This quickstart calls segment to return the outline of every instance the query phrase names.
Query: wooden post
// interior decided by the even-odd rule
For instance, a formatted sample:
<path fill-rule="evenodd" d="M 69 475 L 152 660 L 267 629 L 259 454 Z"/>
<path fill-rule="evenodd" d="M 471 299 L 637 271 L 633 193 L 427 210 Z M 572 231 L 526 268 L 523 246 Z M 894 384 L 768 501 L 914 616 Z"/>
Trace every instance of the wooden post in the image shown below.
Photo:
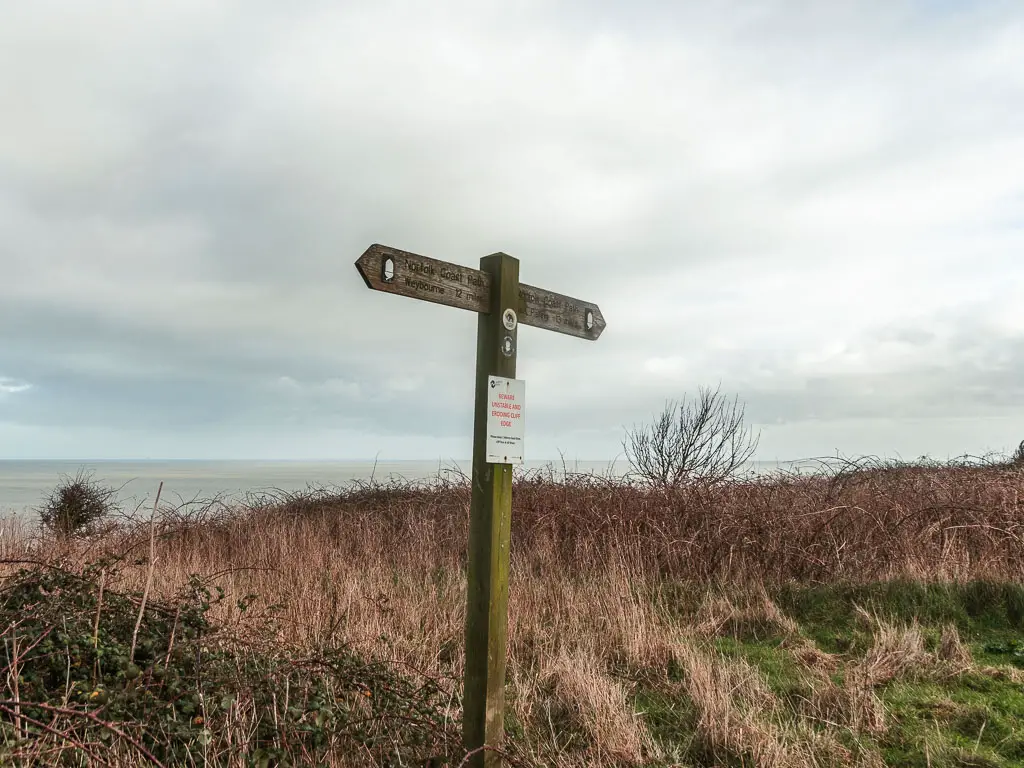
<path fill-rule="evenodd" d="M 501 747 L 504 735 L 504 690 L 507 644 L 508 579 L 512 488 L 512 465 L 486 462 L 487 421 L 489 403 L 488 376 L 516 377 L 517 326 L 509 331 L 502 322 L 506 309 L 519 310 L 519 261 L 503 252 L 481 258 L 481 270 L 491 276 L 490 312 L 478 314 L 478 323 L 472 482 L 468 547 L 464 692 L 463 705 L 463 740 L 467 752 L 484 747 Z M 501 765 L 498 754 L 481 751 L 474 755 L 469 765 L 473 767 Z"/>
<path fill-rule="evenodd" d="M 504 691 L 507 645 L 508 583 L 512 482 L 512 461 L 522 462 L 522 431 L 518 436 L 518 453 L 497 448 L 488 453 L 489 376 L 515 379 L 518 324 L 528 325 L 593 341 L 599 337 L 607 325 L 598 305 L 519 282 L 519 261 L 501 252 L 482 258 L 480 271 L 380 244 L 372 244 L 354 264 L 368 288 L 478 313 L 478 327 L 471 507 L 468 549 L 464 693 L 463 700 L 463 740 L 467 751 L 475 753 L 468 764 L 473 768 L 497 767 L 502 761 L 495 751 L 483 751 L 482 747 L 501 748 L 504 735 Z"/>

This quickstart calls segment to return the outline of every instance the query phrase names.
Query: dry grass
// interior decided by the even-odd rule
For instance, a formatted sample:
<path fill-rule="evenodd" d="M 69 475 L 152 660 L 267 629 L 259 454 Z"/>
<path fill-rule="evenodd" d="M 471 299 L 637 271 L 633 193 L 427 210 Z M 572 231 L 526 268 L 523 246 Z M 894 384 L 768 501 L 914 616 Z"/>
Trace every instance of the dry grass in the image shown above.
<path fill-rule="evenodd" d="M 865 657 L 849 669 L 843 689 L 827 680 L 837 661 L 798 637 L 798 626 L 771 601 L 765 586 L 791 581 L 865 581 L 907 576 L 920 579 L 984 578 L 1024 579 L 1024 520 L 1020 513 L 1024 472 L 1009 468 L 877 468 L 807 477 L 788 475 L 667 494 L 609 481 L 570 476 L 557 483 L 535 477 L 518 482 L 514 495 L 509 633 L 509 707 L 526 732 L 523 749 L 531 759 L 566 765 L 638 765 L 665 755 L 631 704 L 631 685 L 646 676 L 669 690 L 674 684 L 691 699 L 698 713 L 698 735 L 710 754 L 745 755 L 764 766 L 877 764 L 877 755 L 853 756 L 828 733 L 811 728 L 812 721 L 870 734 L 885 729 L 884 715 L 874 689 L 929 665 L 970 666 L 970 655 L 954 632 L 944 636 L 937 654 L 925 651 L 920 626 L 893 626 L 867 614 L 875 641 Z M 464 572 L 469 490 L 465 483 L 439 483 L 431 487 L 372 486 L 251 500 L 244 510 L 219 503 L 165 510 L 157 534 L 153 595 L 172 596 L 196 573 L 209 576 L 231 596 L 214 606 L 212 617 L 230 627 L 243 621 L 235 599 L 257 594 L 257 607 L 273 617 L 277 640 L 312 649 L 348 644 L 368 657 L 392 661 L 415 673 L 446 682 L 454 697 L 460 687 L 465 591 Z M 805 721 L 781 718 L 778 700 L 751 666 L 718 657 L 702 647 L 702 641 L 719 635 L 780 636 L 818 684 Z M 146 580 L 148 535 L 128 524 L 87 542 L 30 541 L 0 529 L 0 554 L 9 561 L 43 556 L 51 562 L 79 563 L 104 551 L 128 552 L 139 564 L 125 571 L 118 589 L 142 589 Z M 692 622 L 682 622 L 662 587 L 678 582 L 737 585 L 728 597 L 707 597 Z M 666 671 L 673 662 L 683 669 L 682 683 L 669 683 Z"/>
<path fill-rule="evenodd" d="M 816 728 L 817 720 L 794 717 L 770 689 L 762 673 L 743 659 L 732 659 L 692 646 L 683 646 L 678 650 L 685 677 L 680 689 L 692 701 L 698 712 L 697 731 L 704 753 L 717 763 L 733 758 L 768 768 L 802 768 L 806 766 L 876 766 L 881 760 L 874 751 L 855 753 L 841 744 L 835 731 Z"/>
<path fill-rule="evenodd" d="M 811 717 L 823 722 L 841 726 L 859 734 L 879 734 L 885 732 L 887 725 L 884 708 L 876 690 L 895 680 L 921 680 L 955 676 L 973 669 L 971 654 L 954 626 L 949 625 L 944 628 L 939 643 L 934 652 L 927 651 L 924 631 L 916 620 L 900 625 L 858 607 L 858 616 L 871 634 L 872 642 L 864 656 L 845 665 L 842 685 L 838 685 L 827 675 L 817 674 L 808 712 Z M 810 670 L 817 669 L 813 662 L 807 665 Z"/>
<path fill-rule="evenodd" d="M 938 660 L 926 650 L 924 632 L 915 619 L 908 625 L 898 625 L 859 609 L 861 615 L 872 630 L 873 642 L 862 661 L 850 670 L 850 677 L 857 685 L 867 688 L 874 688 L 906 675 L 912 671 L 916 674 L 922 674 Z"/>
<path fill-rule="evenodd" d="M 623 683 L 609 676 L 605 659 L 593 653 L 584 652 L 572 653 L 562 649 L 553 659 L 543 661 L 536 684 L 544 695 L 535 699 L 526 721 L 535 723 L 542 732 L 547 725 L 557 751 L 568 752 L 570 738 L 579 734 L 587 762 L 639 765 L 646 759 L 662 755 L 632 707 L 628 693 Z"/>
<path fill-rule="evenodd" d="M 710 592 L 699 609 L 691 630 L 696 636 L 705 638 L 727 635 L 740 639 L 758 639 L 769 637 L 796 638 L 800 630 L 794 620 L 783 613 L 767 593 L 763 583 L 752 587 L 736 590 L 729 594 Z"/>
<path fill-rule="evenodd" d="M 946 663 L 954 673 L 969 670 L 973 665 L 973 659 L 970 649 L 961 639 L 958 631 L 954 625 L 947 625 L 943 629 L 936 654 L 939 660 Z"/>
<path fill-rule="evenodd" d="M 770 767 L 800 764 L 784 743 L 779 729 L 774 722 L 778 715 L 779 703 L 767 686 L 759 672 L 744 661 L 729 661 L 689 646 L 683 646 L 680 650 L 680 661 L 684 671 L 683 691 L 693 702 L 698 712 L 697 732 L 707 752 L 714 757 L 744 755 L 753 760 L 755 765 Z"/>

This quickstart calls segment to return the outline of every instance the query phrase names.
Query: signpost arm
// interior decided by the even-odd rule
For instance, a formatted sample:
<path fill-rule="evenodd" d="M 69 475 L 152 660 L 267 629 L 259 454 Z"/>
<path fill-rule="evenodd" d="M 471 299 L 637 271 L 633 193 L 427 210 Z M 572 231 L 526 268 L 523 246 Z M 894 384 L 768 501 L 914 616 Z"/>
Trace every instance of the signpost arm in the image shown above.
<path fill-rule="evenodd" d="M 507 643 L 508 578 L 512 487 L 512 465 L 487 463 L 488 376 L 516 377 L 517 326 L 510 330 L 503 325 L 503 312 L 519 306 L 518 260 L 500 252 L 481 259 L 481 270 L 491 275 L 490 312 L 478 315 L 478 326 L 471 506 L 468 545 L 465 667 L 463 709 L 463 741 L 468 752 L 485 747 L 501 748 L 504 735 L 504 691 Z M 480 751 L 475 754 L 470 767 L 497 766 L 502 763 L 495 752 Z"/>

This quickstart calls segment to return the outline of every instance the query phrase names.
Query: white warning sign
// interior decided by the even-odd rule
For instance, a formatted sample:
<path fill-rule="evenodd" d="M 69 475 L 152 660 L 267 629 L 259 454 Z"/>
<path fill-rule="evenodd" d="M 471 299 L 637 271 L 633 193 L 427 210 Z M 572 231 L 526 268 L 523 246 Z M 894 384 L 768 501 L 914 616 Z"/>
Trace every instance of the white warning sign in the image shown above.
<path fill-rule="evenodd" d="M 525 381 L 489 375 L 487 392 L 488 400 L 486 447 L 486 463 L 515 464 L 523 464 L 524 450 Z"/>

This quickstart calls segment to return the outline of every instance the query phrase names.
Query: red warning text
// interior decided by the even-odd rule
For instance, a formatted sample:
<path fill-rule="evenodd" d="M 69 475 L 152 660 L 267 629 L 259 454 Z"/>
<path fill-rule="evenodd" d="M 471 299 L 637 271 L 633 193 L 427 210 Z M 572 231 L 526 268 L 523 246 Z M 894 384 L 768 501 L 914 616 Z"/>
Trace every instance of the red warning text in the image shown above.
<path fill-rule="evenodd" d="M 522 404 L 517 402 L 514 394 L 506 393 L 498 393 L 495 399 L 493 396 L 490 402 L 490 415 L 497 420 L 501 427 L 511 427 L 515 421 L 522 418 Z"/>

